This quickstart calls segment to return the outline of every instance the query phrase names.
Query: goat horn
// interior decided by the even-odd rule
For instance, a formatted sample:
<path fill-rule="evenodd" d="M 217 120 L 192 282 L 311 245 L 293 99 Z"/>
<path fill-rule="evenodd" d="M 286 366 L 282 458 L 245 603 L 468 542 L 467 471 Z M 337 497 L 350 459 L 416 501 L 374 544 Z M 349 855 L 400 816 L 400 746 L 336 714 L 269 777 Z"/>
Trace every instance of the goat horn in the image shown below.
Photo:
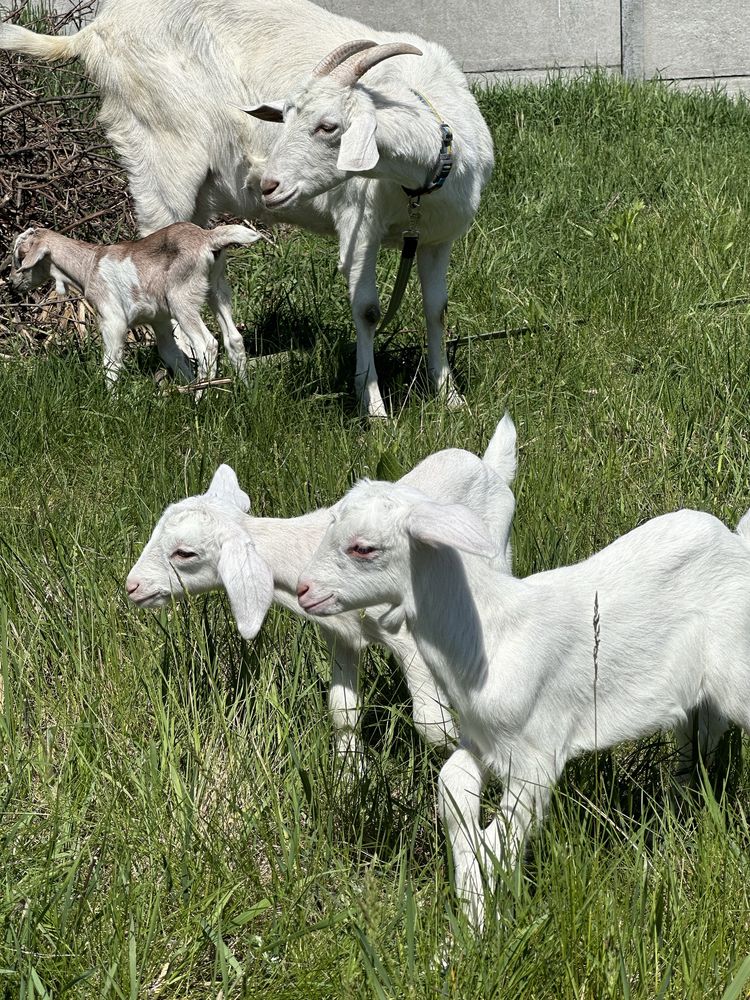
<path fill-rule="evenodd" d="M 407 43 L 399 42 L 380 44 L 357 58 L 352 57 L 337 67 L 333 75 L 338 82 L 350 86 L 356 82 L 368 71 L 382 61 L 393 56 L 404 54 L 423 55 L 421 50 Z"/>
<path fill-rule="evenodd" d="M 321 77 L 328 76 L 334 69 L 351 56 L 365 49 L 376 46 L 377 43 L 364 39 L 358 39 L 342 44 L 333 50 L 316 65 L 312 72 L 312 77 Z"/>

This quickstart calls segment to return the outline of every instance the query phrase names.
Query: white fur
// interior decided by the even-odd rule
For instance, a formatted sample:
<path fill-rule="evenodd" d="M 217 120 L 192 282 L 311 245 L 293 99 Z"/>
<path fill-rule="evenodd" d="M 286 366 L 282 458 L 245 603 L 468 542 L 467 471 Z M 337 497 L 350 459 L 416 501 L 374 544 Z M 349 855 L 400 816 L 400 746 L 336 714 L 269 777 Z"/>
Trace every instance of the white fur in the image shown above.
<path fill-rule="evenodd" d="M 179 223 L 160 230 L 139 241 L 102 247 L 74 240 L 50 230 L 30 228 L 18 236 L 14 242 L 11 281 L 20 288 L 33 289 L 51 278 L 62 295 L 70 285 L 80 290 L 91 306 L 97 310 L 104 348 L 104 369 L 108 385 L 113 386 L 121 371 L 128 329 L 141 324 L 152 325 L 160 354 L 170 368 L 193 378 L 189 357 L 195 362 L 198 378 L 212 377 L 216 369 L 217 349 L 215 340 L 201 318 L 200 309 L 207 300 L 218 319 L 229 359 L 240 376 L 246 375 L 246 357 L 241 336 L 231 317 L 231 292 L 225 278 L 225 250 L 232 245 L 247 245 L 260 238 L 260 234 L 248 227 L 233 225 L 204 230 L 190 223 Z M 174 338 L 177 326 L 188 355 L 178 348 Z"/>
<path fill-rule="evenodd" d="M 186 595 L 226 587 L 241 635 L 250 640 L 257 633 L 272 600 L 305 617 L 296 599 L 297 578 L 322 538 L 331 514 L 325 508 L 291 520 L 249 517 L 249 501 L 229 466 L 219 467 L 207 493 L 167 507 L 125 583 L 130 598 L 141 607 L 159 606 Z M 359 658 L 368 644 L 383 643 L 393 652 L 404 674 L 412 697 L 415 726 L 428 743 L 441 746 L 453 745 L 455 729 L 444 694 L 433 681 L 404 621 L 384 606 L 362 616 L 355 612 L 322 622 L 321 628 L 332 655 L 333 675 L 328 701 L 340 751 L 354 751 L 358 746 L 356 731 L 361 711 L 358 678 Z M 510 485 L 515 474 L 515 428 L 507 415 L 493 436 L 493 451 L 504 455 L 502 479 L 487 462 L 466 451 L 450 449 L 426 458 L 400 481 L 417 484 L 430 495 L 465 498 L 499 543 L 498 567 L 510 572 L 505 558 L 515 504 Z"/>
<path fill-rule="evenodd" d="M 750 553 L 747 514 L 734 533 L 709 514 L 685 510 L 652 519 L 581 563 L 518 580 L 487 563 L 496 546 L 479 519 L 466 506 L 440 504 L 404 484 L 366 483 L 357 485 L 333 510 L 333 523 L 299 582 L 301 598 L 314 615 L 329 615 L 387 602 L 398 606 L 430 672 L 457 711 L 463 745 L 442 768 L 439 784 L 440 812 L 452 847 L 458 892 L 476 928 L 483 926 L 484 886 L 493 889 L 493 862 L 514 863 L 534 815 L 540 818 L 566 762 L 580 753 L 639 738 L 659 729 L 688 730 L 690 713 L 703 705 L 717 718 L 732 720 L 750 732 Z M 480 826 L 480 795 L 490 775 L 505 786 L 498 816 L 483 831 Z M 593 657 L 595 602 L 598 606 L 600 636 L 596 665 Z"/>
<path fill-rule="evenodd" d="M 78 56 L 102 94 L 101 119 L 128 175 L 141 231 L 147 233 L 175 221 L 190 220 L 202 225 L 218 213 L 230 212 L 238 217 L 291 223 L 338 237 L 341 269 L 347 279 L 358 343 L 356 385 L 364 412 L 385 414 L 374 365 L 373 337 L 380 313 L 374 268 L 380 244 L 397 246 L 408 223 L 407 200 L 400 186 L 421 186 L 433 168 L 441 144 L 437 119 L 413 92 L 420 90 L 454 131 L 455 167 L 441 190 L 423 198 L 418 266 L 426 319 L 429 375 L 451 404 L 461 402 L 451 383 L 443 342 L 447 293 L 446 274 L 452 242 L 469 228 L 493 165 L 491 136 L 458 66 L 442 47 L 413 35 L 379 32 L 302 0 L 195 0 L 119 0 L 106 6 L 90 25 L 68 38 L 38 35 L 16 25 L 0 25 L 0 47 L 45 59 Z M 329 79 L 300 85 L 320 59 L 341 43 L 364 37 L 379 43 L 402 41 L 417 46 L 424 56 L 398 56 L 371 69 L 355 87 L 342 88 Z M 293 121 L 284 126 L 252 122 L 237 108 L 292 94 L 299 128 L 327 93 L 344 126 L 329 146 L 292 143 Z M 278 208 L 260 190 L 276 178 L 285 185 L 299 182 L 298 198 Z"/>

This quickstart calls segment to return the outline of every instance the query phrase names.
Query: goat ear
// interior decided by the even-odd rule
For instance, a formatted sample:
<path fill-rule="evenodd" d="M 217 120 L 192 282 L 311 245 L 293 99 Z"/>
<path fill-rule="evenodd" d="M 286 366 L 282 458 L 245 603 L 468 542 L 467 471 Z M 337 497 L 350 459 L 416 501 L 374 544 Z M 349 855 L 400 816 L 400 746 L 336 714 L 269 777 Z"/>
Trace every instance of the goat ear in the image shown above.
<path fill-rule="evenodd" d="M 267 564 L 259 556 L 250 540 L 234 538 L 223 544 L 218 561 L 218 573 L 228 597 L 241 636 L 247 640 L 253 639 L 259 631 L 273 599 L 273 577 Z"/>
<path fill-rule="evenodd" d="M 373 169 L 379 160 L 379 154 L 376 142 L 377 120 L 375 114 L 371 112 L 361 112 L 354 117 L 350 126 L 342 135 L 337 163 L 338 170 L 357 173 Z"/>
<path fill-rule="evenodd" d="M 23 271 L 31 269 L 46 256 L 48 256 L 50 252 L 49 248 L 44 244 L 39 244 L 38 246 L 27 253 L 22 261 L 18 270 Z"/>
<path fill-rule="evenodd" d="M 486 527 L 479 517 L 462 504 L 443 504 L 426 501 L 416 505 L 409 514 L 405 528 L 413 539 L 429 545 L 440 545 L 452 547 L 460 551 L 490 558 L 497 554 L 497 546 L 488 535 Z"/>
<path fill-rule="evenodd" d="M 284 101 L 276 101 L 240 109 L 249 115 L 261 120 L 269 122 L 279 123 L 283 122 L 283 113 Z"/>
<path fill-rule="evenodd" d="M 247 513 L 250 509 L 250 500 L 246 493 L 241 490 L 234 470 L 226 464 L 222 464 L 218 468 L 205 495 L 228 501 L 238 507 L 242 512 Z"/>

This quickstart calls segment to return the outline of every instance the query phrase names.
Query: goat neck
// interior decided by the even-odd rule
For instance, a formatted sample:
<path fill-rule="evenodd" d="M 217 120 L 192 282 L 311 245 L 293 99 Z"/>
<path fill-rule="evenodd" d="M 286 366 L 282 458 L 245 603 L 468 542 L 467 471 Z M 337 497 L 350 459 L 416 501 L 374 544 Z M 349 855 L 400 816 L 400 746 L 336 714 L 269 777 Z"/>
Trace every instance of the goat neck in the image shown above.
<path fill-rule="evenodd" d="M 410 544 L 410 583 L 404 597 L 405 617 L 427 661 L 459 712 L 467 698 L 471 699 L 487 684 L 488 664 L 492 659 L 498 634 L 504 630 L 503 623 L 513 602 L 513 588 L 518 582 L 506 573 L 495 570 L 483 557 L 461 554 L 447 546 L 433 546 L 413 540 Z"/>
<path fill-rule="evenodd" d="M 56 289 L 59 294 L 64 294 L 66 286 L 73 285 L 85 293 L 86 289 L 96 265 L 101 249 L 91 244 L 64 236 L 48 230 L 45 238 L 50 250 L 50 273 L 56 284 Z"/>
<path fill-rule="evenodd" d="M 244 530 L 251 539 L 259 555 L 271 569 L 274 577 L 274 600 L 296 614 L 300 613 L 296 595 L 298 577 L 303 567 L 308 563 L 320 540 L 330 519 L 330 513 L 325 507 L 292 519 L 246 516 L 243 523 Z"/>
<path fill-rule="evenodd" d="M 420 188 L 434 171 L 442 140 L 438 118 L 419 98 L 414 90 L 400 82 L 394 86 L 370 89 L 363 83 L 358 85 L 367 95 L 374 105 L 377 122 L 377 144 L 380 157 L 376 166 L 368 175 L 393 181 L 406 188 Z"/>

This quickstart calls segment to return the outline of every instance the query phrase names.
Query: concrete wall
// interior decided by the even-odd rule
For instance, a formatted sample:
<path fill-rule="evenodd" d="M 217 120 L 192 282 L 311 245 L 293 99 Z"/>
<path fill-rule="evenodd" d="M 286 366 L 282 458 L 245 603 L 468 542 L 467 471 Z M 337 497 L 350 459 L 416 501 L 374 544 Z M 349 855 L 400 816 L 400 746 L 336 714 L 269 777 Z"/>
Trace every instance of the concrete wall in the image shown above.
<path fill-rule="evenodd" d="M 446 46 L 470 77 L 478 82 L 498 80 L 543 80 L 551 69 L 573 74 L 588 66 L 598 66 L 636 78 L 662 77 L 682 87 L 723 85 L 731 92 L 750 91 L 750 0 L 541 0 L 379 0 L 318 0 L 321 5 L 382 29 L 413 31 Z M 51 5 L 62 11 L 76 5 L 76 0 L 51 0 Z M 97 0 L 85 0 L 87 8 L 94 7 Z M 0 9 L 10 1 L 0 0 Z"/>
<path fill-rule="evenodd" d="M 376 6 L 367 0 L 323 0 L 323 6 L 362 20 L 384 30 L 393 29 L 412 31 L 444 45 L 457 59 L 467 75 L 495 79 L 499 77 L 527 79 L 545 75 L 547 68 L 555 66 L 575 71 L 587 65 L 598 65 L 614 69 L 620 69 L 620 14 L 618 0 L 483 0 L 448 0 L 440 4 L 431 0 L 412 0 L 407 4 L 384 0 Z"/>
<path fill-rule="evenodd" d="M 657 76 L 676 81 L 681 88 L 694 85 L 711 86 L 719 83 L 730 92 L 750 91 L 750 4 L 744 0 L 622 0 L 625 37 L 629 43 L 625 50 L 625 70 L 628 75 L 638 78 Z"/>

